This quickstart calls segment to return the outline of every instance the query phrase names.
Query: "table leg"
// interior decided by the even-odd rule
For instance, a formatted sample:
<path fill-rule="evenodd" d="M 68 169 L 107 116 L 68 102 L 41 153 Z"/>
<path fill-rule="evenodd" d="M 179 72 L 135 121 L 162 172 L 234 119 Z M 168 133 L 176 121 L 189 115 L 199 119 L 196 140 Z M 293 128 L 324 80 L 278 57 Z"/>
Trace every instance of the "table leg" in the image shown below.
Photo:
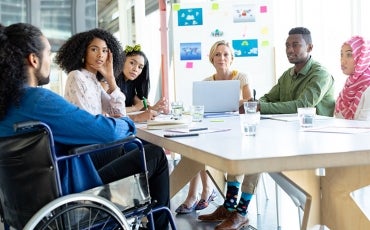
<path fill-rule="evenodd" d="M 170 196 L 171 198 L 177 194 L 198 172 L 205 169 L 205 165 L 197 162 L 186 157 L 182 156 L 180 161 L 179 162 L 175 167 L 170 176 Z"/>
<path fill-rule="evenodd" d="M 354 201 L 351 196 L 351 192 L 366 186 L 370 186 L 370 166 L 366 165 L 366 166 L 338 167 L 326 169 L 326 175 L 321 178 L 322 196 L 322 223 L 326 225 L 330 229 L 340 230 L 355 229 L 370 229 L 370 221 L 363 211 L 367 211 L 365 209 L 361 210 Z M 363 205 L 369 204 L 370 202 L 369 194 L 363 194 Z"/>
<path fill-rule="evenodd" d="M 211 167 L 207 166 L 206 167 L 206 171 L 208 175 L 211 179 L 215 186 L 218 191 L 223 197 L 225 200 L 225 193 L 226 189 L 225 188 L 227 179 L 225 173 Z"/>

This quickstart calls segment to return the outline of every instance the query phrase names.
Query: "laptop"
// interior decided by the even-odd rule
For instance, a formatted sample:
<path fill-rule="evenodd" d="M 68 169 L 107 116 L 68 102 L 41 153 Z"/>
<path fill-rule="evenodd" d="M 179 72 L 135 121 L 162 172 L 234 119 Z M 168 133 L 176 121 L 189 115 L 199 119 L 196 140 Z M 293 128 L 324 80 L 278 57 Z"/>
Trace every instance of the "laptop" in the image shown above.
<path fill-rule="evenodd" d="M 240 80 L 221 80 L 217 81 L 193 81 L 192 102 L 193 105 L 204 105 L 204 113 L 210 113 L 233 112 L 238 111 L 239 107 L 240 89 Z"/>

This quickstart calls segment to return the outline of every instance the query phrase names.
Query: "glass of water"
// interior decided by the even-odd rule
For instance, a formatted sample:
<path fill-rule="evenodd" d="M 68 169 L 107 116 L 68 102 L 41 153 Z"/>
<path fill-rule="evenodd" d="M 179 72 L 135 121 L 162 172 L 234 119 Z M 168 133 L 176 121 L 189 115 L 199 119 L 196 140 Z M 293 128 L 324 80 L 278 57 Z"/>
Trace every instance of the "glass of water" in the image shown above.
<path fill-rule="evenodd" d="M 184 110 L 183 105 L 184 104 L 180 101 L 175 101 L 171 103 L 171 111 L 173 119 L 178 120 L 182 118 L 183 110 Z"/>

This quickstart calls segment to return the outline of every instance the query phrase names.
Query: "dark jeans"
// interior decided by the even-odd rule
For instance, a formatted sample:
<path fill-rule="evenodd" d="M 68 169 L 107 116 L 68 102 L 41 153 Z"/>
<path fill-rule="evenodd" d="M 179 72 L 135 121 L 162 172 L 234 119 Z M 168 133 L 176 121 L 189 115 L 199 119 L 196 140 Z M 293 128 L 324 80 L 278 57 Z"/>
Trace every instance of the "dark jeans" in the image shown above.
<path fill-rule="evenodd" d="M 121 150 L 113 150 L 100 153 L 91 154 L 91 158 L 95 165 L 104 184 L 112 182 L 129 176 L 141 172 L 141 160 L 138 149 L 136 149 L 129 152 L 122 154 Z M 169 175 L 167 158 L 162 148 L 158 146 L 149 143 L 145 143 L 144 145 L 149 185 L 150 193 L 152 200 L 157 200 L 157 205 L 162 206 L 170 207 L 169 188 Z M 154 214 L 155 228 L 158 230 L 168 229 L 168 218 L 164 212 L 159 212 Z"/>

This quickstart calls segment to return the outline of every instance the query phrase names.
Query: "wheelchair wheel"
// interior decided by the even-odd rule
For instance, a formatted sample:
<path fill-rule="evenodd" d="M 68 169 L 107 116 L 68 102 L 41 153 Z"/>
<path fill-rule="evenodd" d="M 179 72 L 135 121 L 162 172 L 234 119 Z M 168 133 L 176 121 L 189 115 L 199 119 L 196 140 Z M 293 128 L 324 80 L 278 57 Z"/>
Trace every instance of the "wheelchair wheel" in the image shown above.
<path fill-rule="evenodd" d="M 130 230 L 129 225 L 125 217 L 119 209 L 111 202 L 101 197 L 89 194 L 77 193 L 79 194 L 73 194 L 61 197 L 49 203 L 37 212 L 28 222 L 24 228 L 25 230 L 42 229 L 115 229 Z"/>

